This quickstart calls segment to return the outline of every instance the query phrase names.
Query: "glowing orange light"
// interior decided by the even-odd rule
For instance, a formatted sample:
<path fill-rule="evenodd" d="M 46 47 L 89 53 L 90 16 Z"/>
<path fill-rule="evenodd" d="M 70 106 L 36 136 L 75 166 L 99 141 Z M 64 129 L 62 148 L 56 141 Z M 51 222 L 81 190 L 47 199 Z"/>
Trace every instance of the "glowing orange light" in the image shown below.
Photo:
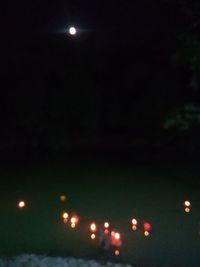
<path fill-rule="evenodd" d="M 24 201 L 19 201 L 18 204 L 18 208 L 22 209 L 23 208 L 27 205 L 26 204 Z"/>
<path fill-rule="evenodd" d="M 59 199 L 60 197 L 60 201 L 64 202 L 66 200 L 66 196 L 64 195 L 60 195 Z"/>
<path fill-rule="evenodd" d="M 93 233 L 92 235 L 91 233 L 91 239 L 93 239 L 93 241 L 96 237 L 97 236 Z"/>
<path fill-rule="evenodd" d="M 147 236 L 151 235 L 150 234 L 149 231 L 144 231 L 144 235 Z"/>
<path fill-rule="evenodd" d="M 137 226 L 136 225 L 132 225 L 132 229 L 133 231 L 137 230 Z"/>
<path fill-rule="evenodd" d="M 104 225 L 105 228 L 109 228 L 109 226 L 110 226 L 108 222 L 105 222 Z"/>
<path fill-rule="evenodd" d="M 190 208 L 188 207 L 186 207 L 185 210 L 186 213 L 189 213 L 190 212 Z"/>
<path fill-rule="evenodd" d="M 70 222 L 71 220 L 71 224 L 74 224 L 78 223 L 78 219 L 79 220 L 77 216 L 72 216 Z"/>
<path fill-rule="evenodd" d="M 114 235 L 115 239 L 119 240 L 120 239 L 120 235 L 117 231 Z"/>
<path fill-rule="evenodd" d="M 132 223 L 133 225 L 137 225 L 138 223 L 136 219 L 132 219 Z"/>
<path fill-rule="evenodd" d="M 115 250 L 115 252 L 114 252 L 116 256 L 119 256 L 120 252 L 119 250 Z"/>
<path fill-rule="evenodd" d="M 191 206 L 190 200 L 189 202 L 188 200 L 184 202 L 184 206 L 189 207 Z"/>
<path fill-rule="evenodd" d="M 90 228 L 91 231 L 94 232 L 97 230 L 96 224 L 95 223 L 91 223 Z"/>
<path fill-rule="evenodd" d="M 75 223 L 71 223 L 71 228 L 75 228 L 76 226 L 76 224 Z"/>

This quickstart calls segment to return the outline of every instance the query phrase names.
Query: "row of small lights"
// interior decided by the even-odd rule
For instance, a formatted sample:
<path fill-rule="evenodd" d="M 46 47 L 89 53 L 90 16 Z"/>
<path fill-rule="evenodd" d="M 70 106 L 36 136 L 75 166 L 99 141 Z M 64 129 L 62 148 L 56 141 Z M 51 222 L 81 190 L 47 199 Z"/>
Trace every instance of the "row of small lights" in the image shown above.
<path fill-rule="evenodd" d="M 190 201 L 186 200 L 183 205 L 184 206 L 184 210 L 187 214 L 188 213 L 191 211 L 191 205 Z M 17 207 L 21 209 L 25 208 L 26 204 L 27 203 L 23 200 L 21 200 L 17 203 Z M 137 220 L 133 219 L 132 221 L 133 227 L 134 225 L 133 229 L 133 230 L 136 230 L 137 228 L 136 225 L 137 225 Z M 61 195 L 60 198 L 61 201 L 65 201 L 66 199 L 67 198 L 63 195 Z M 135 227 L 136 227 L 136 229 L 134 229 Z M 74 222 L 74 219 L 73 220 Z"/>
<path fill-rule="evenodd" d="M 116 256 L 120 255 L 119 247 L 121 246 L 121 237 L 120 233 L 116 231 L 111 231 L 110 233 L 110 226 L 109 222 L 104 222 L 103 227 L 104 225 L 104 233 L 106 234 L 110 234 L 110 236 L 115 245 L 118 249 L 115 250 L 114 253 Z M 79 216 L 75 215 L 70 216 L 65 210 L 61 215 L 62 220 L 65 224 L 69 222 L 70 222 L 70 224 L 71 228 L 75 228 L 76 226 L 79 222 Z M 96 239 L 96 235 L 98 228 L 96 223 L 92 222 L 89 227 L 90 233 L 90 237 L 93 241 L 94 240 Z M 151 224 L 148 222 L 144 222 L 143 224 L 144 236 L 148 237 L 149 236 L 152 229 Z M 191 205 L 190 201 L 186 200 L 185 202 L 184 200 L 183 207 L 185 212 L 188 213 L 191 211 Z M 131 229 L 135 232 L 138 228 L 138 220 L 134 218 L 131 221 Z M 20 200 L 17 204 L 18 209 L 23 209 L 26 207 L 26 203 L 24 200 Z M 66 196 L 65 195 L 61 195 L 60 197 L 60 201 L 64 202 L 66 200 Z"/>

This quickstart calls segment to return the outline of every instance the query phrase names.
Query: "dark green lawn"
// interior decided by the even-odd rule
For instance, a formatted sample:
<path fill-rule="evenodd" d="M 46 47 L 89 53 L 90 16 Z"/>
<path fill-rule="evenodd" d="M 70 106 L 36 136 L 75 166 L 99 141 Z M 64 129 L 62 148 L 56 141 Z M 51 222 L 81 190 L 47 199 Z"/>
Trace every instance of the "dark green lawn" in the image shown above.
<path fill-rule="evenodd" d="M 103 164 L 68 164 L 64 168 L 62 164 L 56 167 L 49 164 L 44 167 L 38 166 L 6 170 L 1 170 L 0 207 L 1 214 L 0 227 L 0 256 L 10 256 L 23 253 L 37 253 L 41 254 L 71 256 L 90 258 L 98 258 L 97 245 L 89 239 L 88 225 L 91 221 L 102 222 L 109 219 L 113 226 L 122 233 L 123 245 L 121 251 L 120 261 L 144 264 L 149 263 L 174 263 L 181 264 L 186 263 L 190 266 L 200 263 L 200 186 L 197 182 L 198 172 L 186 167 L 172 167 L 144 166 L 132 167 L 128 165 L 111 164 L 110 166 Z M 80 223 L 76 230 L 68 229 L 60 219 L 60 213 L 65 209 L 80 215 Z M 147 220 L 152 224 L 152 232 L 149 238 L 144 237 L 142 229 L 135 232 L 130 231 L 130 220 L 134 216 L 142 221 Z M 192 211 L 189 215 L 183 212 L 182 204 L 188 198 L 192 204 Z M 27 200 L 27 207 L 23 210 L 18 210 L 15 205 L 20 198 Z M 59 201 L 59 194 L 65 194 L 68 198 L 64 204 Z"/>

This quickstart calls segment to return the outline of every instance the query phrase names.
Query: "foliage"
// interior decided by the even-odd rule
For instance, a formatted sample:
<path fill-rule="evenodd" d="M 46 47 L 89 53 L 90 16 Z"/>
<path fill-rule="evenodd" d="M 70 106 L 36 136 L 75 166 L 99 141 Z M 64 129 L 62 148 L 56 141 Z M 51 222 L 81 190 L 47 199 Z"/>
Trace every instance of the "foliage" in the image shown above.
<path fill-rule="evenodd" d="M 200 125 L 200 107 L 193 104 L 188 104 L 176 109 L 167 116 L 164 122 L 164 129 L 168 129 L 173 128 L 179 131 L 186 131 L 197 125 Z"/>

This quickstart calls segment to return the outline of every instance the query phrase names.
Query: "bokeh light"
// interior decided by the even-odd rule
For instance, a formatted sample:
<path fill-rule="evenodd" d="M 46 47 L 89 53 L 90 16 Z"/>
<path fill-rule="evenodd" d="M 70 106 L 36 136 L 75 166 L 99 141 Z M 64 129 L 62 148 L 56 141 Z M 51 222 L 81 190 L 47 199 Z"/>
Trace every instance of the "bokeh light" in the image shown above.
<path fill-rule="evenodd" d="M 91 238 L 93 241 L 96 237 L 96 236 L 93 232 L 93 234 L 91 234 Z"/>
<path fill-rule="evenodd" d="M 77 224 L 79 219 L 78 218 L 77 216 L 72 216 L 70 222 L 71 220 L 71 224 Z"/>
<path fill-rule="evenodd" d="M 110 226 L 108 222 L 105 222 L 104 224 L 104 228 L 109 228 L 109 226 Z"/>
<path fill-rule="evenodd" d="M 116 240 L 120 239 L 120 235 L 117 231 L 114 235 L 115 239 L 118 239 Z"/>
<path fill-rule="evenodd" d="M 151 229 L 151 224 L 147 222 L 145 222 L 143 226 L 144 226 L 144 230 L 149 232 Z"/>
<path fill-rule="evenodd" d="M 189 213 L 190 212 L 190 208 L 189 207 L 185 207 L 185 209 L 184 209 L 186 213 Z"/>
<path fill-rule="evenodd" d="M 149 231 L 144 231 L 144 234 L 146 237 L 150 235 Z"/>
<path fill-rule="evenodd" d="M 76 224 L 75 223 L 71 223 L 71 228 L 75 228 L 76 226 Z"/>
<path fill-rule="evenodd" d="M 132 229 L 133 231 L 137 230 L 137 226 L 136 225 L 132 225 Z"/>
<path fill-rule="evenodd" d="M 94 232 L 97 230 L 97 227 L 95 223 L 93 222 L 92 224 L 91 222 L 90 229 L 93 233 Z"/>
<path fill-rule="evenodd" d="M 114 252 L 116 256 L 119 256 L 120 252 L 119 250 L 115 250 L 115 252 Z"/>
<path fill-rule="evenodd" d="M 21 201 L 23 200 L 19 201 L 17 205 L 19 209 L 20 208 L 21 209 L 25 207 L 26 205 L 25 201 Z"/>
<path fill-rule="evenodd" d="M 64 211 L 62 215 L 63 220 L 64 219 L 68 219 L 69 218 L 69 214 L 68 213 Z"/>
<path fill-rule="evenodd" d="M 191 205 L 190 201 L 186 200 L 184 203 L 185 208 L 186 207 L 190 207 Z"/>
<path fill-rule="evenodd" d="M 62 202 L 66 201 L 66 196 L 64 195 L 60 195 L 59 200 L 60 198 L 61 203 Z"/>
<path fill-rule="evenodd" d="M 136 219 L 132 219 L 132 223 L 133 225 L 137 225 L 137 223 L 138 223 Z"/>

